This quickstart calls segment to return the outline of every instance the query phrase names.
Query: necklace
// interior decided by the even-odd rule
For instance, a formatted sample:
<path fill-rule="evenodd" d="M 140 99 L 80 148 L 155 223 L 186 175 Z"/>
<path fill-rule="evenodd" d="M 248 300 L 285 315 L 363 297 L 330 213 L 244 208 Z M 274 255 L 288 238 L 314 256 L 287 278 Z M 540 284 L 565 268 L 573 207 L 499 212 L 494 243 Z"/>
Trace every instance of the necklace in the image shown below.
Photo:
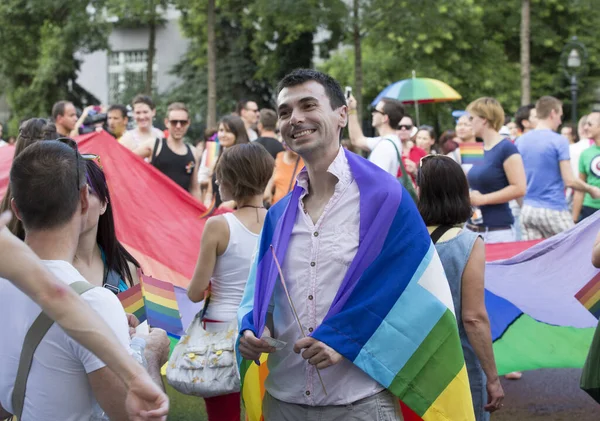
<path fill-rule="evenodd" d="M 262 206 L 244 205 L 237 208 L 238 210 L 244 208 L 252 208 L 256 209 L 257 222 L 259 222 L 258 208 L 259 209 L 263 209 L 266 207 Z"/>

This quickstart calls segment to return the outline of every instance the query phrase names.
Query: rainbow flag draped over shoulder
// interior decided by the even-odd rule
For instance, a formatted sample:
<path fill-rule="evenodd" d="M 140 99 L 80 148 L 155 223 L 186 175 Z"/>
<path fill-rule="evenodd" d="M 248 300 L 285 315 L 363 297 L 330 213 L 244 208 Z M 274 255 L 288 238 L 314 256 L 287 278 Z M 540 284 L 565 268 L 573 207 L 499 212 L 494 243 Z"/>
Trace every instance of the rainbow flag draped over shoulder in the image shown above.
<path fill-rule="evenodd" d="M 394 394 L 426 421 L 474 420 L 471 395 L 449 287 L 438 255 L 412 199 L 395 179 L 357 155 L 345 152 L 360 193 L 360 226 L 358 251 L 322 324 L 311 335 L 330 346 Z M 284 262 L 302 188 L 296 186 L 293 192 L 269 210 L 261 238 L 259 250 L 252 269 L 238 315 L 240 331 L 250 329 L 259 338 L 263 332 L 268 308 L 278 275 L 270 249 L 273 244 L 279 261 Z M 239 358 L 244 398 L 248 397 L 247 388 L 256 394 L 261 366 Z M 245 404 L 251 420 L 259 420 L 261 412 L 255 399 Z"/>

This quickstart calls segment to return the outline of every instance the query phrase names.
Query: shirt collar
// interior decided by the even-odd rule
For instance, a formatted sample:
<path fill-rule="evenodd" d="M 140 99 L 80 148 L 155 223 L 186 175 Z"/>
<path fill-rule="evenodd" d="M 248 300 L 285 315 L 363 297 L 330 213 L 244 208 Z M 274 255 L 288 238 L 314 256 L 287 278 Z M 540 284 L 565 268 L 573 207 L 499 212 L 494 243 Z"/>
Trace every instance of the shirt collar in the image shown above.
<path fill-rule="evenodd" d="M 337 156 L 327 169 L 327 172 L 333 175 L 338 179 L 338 183 L 336 185 L 336 190 L 349 184 L 352 182 L 353 178 L 345 153 L 345 149 L 340 146 Z M 309 175 L 305 167 L 297 176 L 297 180 L 298 186 L 302 188 L 308 193 L 309 187 Z"/>

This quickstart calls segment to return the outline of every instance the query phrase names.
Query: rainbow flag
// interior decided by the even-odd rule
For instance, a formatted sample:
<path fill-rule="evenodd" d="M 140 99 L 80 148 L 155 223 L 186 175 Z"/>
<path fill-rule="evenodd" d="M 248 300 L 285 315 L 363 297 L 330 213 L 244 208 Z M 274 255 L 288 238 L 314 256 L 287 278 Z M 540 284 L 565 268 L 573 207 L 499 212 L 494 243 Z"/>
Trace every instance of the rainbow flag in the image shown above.
<path fill-rule="evenodd" d="M 204 165 L 209 168 L 213 169 L 219 156 L 220 149 L 220 145 L 217 139 L 216 141 L 210 141 L 206 142 L 205 151 L 205 161 Z"/>
<path fill-rule="evenodd" d="M 395 395 L 425 421 L 475 420 L 467 375 L 450 290 L 438 255 L 412 199 L 396 180 L 369 162 L 349 152 L 344 152 L 360 192 L 360 237 L 358 251 L 323 322 L 311 335 L 330 346 Z M 263 333 L 267 312 L 273 293 L 282 293 L 277 280 L 278 275 L 270 248 L 274 247 L 279 261 L 284 262 L 302 191 L 297 185 L 292 192 L 269 210 L 262 233 L 258 253 L 252 268 L 238 315 L 240 331 L 251 330 L 259 338 Z M 242 383 L 242 392 L 245 402 L 247 414 L 254 414 L 250 421 L 261 420 L 260 395 L 261 375 L 266 376 L 254 362 L 243 360 L 238 353 Z M 292 342 L 279 352 L 292 353 Z M 329 385 L 336 388 L 344 385 Z"/>
<path fill-rule="evenodd" d="M 463 167 L 468 172 L 473 166 L 477 166 L 483 163 L 484 156 L 484 152 L 483 143 L 471 142 L 459 144 L 459 148 L 461 157 L 461 163 Z"/>
<path fill-rule="evenodd" d="M 580 303 L 598 319 L 600 319 L 600 272 L 598 272 L 575 296 Z"/>
<path fill-rule="evenodd" d="M 137 284 L 125 291 L 118 294 L 118 297 L 126 313 L 134 314 L 141 323 L 146 321 L 146 310 L 144 304 L 144 299 L 142 291 L 141 284 Z"/>

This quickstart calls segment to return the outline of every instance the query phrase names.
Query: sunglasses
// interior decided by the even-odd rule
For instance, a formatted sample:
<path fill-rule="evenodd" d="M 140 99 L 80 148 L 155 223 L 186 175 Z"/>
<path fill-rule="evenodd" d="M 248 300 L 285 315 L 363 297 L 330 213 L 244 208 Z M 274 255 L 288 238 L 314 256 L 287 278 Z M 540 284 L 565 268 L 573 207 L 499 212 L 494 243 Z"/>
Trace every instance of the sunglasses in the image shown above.
<path fill-rule="evenodd" d="M 177 125 L 186 126 L 189 122 L 189 120 L 171 120 L 169 121 L 170 125 L 171 125 L 176 127 Z"/>
<path fill-rule="evenodd" d="M 81 154 L 82 159 L 88 161 L 92 161 L 96 163 L 101 170 L 103 170 L 103 168 L 100 160 L 100 156 L 95 154 Z"/>
<path fill-rule="evenodd" d="M 412 130 L 413 126 L 414 125 L 398 125 L 398 129 L 403 130 L 401 129 L 408 130 Z"/>
<path fill-rule="evenodd" d="M 378 113 L 382 115 L 386 115 L 385 113 L 379 110 L 375 109 L 374 109 L 371 111 L 373 115 L 373 113 Z"/>

